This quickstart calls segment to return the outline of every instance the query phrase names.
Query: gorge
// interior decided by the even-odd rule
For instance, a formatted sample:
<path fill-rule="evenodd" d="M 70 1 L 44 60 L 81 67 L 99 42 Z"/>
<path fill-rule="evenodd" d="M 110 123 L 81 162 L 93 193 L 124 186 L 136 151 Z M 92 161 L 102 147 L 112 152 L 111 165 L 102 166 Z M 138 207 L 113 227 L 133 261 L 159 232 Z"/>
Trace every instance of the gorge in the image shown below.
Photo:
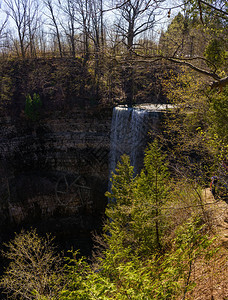
<path fill-rule="evenodd" d="M 136 174 L 142 165 L 143 151 L 151 136 L 147 134 L 150 132 L 154 137 L 159 129 L 158 123 L 163 111 L 169 107 L 165 105 L 155 106 L 146 104 L 132 108 L 120 106 L 113 109 L 113 116 L 111 107 L 77 106 L 70 110 L 57 111 L 47 114 L 38 123 L 33 123 L 25 118 L 14 119 L 9 117 L 1 116 L 1 143 L 0 150 L 1 174 L 0 207 L 1 221 L 0 226 L 1 238 L 4 242 L 15 231 L 25 228 L 35 227 L 43 233 L 50 232 L 57 237 L 57 242 L 61 241 L 64 248 L 76 247 L 88 249 L 87 245 L 91 230 L 99 229 L 107 201 L 104 194 L 108 187 L 110 172 L 114 170 L 117 162 L 124 153 L 130 155 Z"/>

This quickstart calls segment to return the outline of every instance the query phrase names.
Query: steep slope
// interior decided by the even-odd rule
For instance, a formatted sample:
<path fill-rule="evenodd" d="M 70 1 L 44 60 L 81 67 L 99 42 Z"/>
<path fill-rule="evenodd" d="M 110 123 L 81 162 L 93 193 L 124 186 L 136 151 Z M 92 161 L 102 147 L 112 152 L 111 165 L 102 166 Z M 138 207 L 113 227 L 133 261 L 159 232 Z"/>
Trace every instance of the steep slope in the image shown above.
<path fill-rule="evenodd" d="M 216 200 L 211 193 L 209 188 L 204 190 L 203 195 L 203 200 L 205 204 L 205 216 L 207 219 L 211 228 L 212 234 L 217 236 L 213 246 L 214 249 L 218 247 L 219 249 L 217 253 L 210 262 L 206 263 L 202 261 L 197 262 L 193 271 L 193 279 L 196 283 L 196 287 L 189 293 L 185 299 L 204 300 L 228 300 L 228 231 L 228 205 L 225 201 L 221 200 Z"/>

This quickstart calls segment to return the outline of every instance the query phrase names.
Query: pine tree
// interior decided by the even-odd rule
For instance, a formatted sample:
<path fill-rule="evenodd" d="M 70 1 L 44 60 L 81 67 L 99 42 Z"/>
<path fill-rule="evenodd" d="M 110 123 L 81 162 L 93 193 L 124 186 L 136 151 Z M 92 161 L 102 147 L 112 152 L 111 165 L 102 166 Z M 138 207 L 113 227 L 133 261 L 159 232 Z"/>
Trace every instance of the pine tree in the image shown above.
<path fill-rule="evenodd" d="M 166 156 L 162 153 L 157 140 L 155 140 L 148 148 L 145 153 L 144 163 L 144 167 L 140 175 L 137 179 L 137 187 L 135 193 L 135 201 L 136 207 L 135 222 L 138 228 L 138 234 L 143 237 L 143 241 L 145 249 L 150 248 L 154 249 L 155 248 L 161 250 L 162 246 L 162 237 L 164 229 L 165 217 L 164 213 L 162 212 L 162 208 L 169 198 L 170 192 L 170 183 Z M 142 213 L 139 215 L 138 211 Z"/>
<path fill-rule="evenodd" d="M 164 229 L 165 217 L 162 211 L 162 207 L 168 199 L 169 193 L 169 177 L 166 156 L 162 154 L 156 139 L 148 148 L 145 153 L 144 167 L 139 175 L 133 178 L 133 168 L 130 164 L 130 159 L 126 156 L 122 156 L 122 163 L 119 163 L 115 174 L 113 174 L 112 184 L 112 193 L 105 194 L 112 200 L 106 210 L 106 214 L 109 219 L 106 225 L 106 229 L 108 233 L 107 239 L 109 245 L 112 244 L 111 248 L 118 244 L 118 247 L 123 246 L 125 250 L 128 249 L 128 253 L 136 255 L 146 255 L 152 251 L 156 250 L 160 251 L 162 248 L 162 238 Z"/>

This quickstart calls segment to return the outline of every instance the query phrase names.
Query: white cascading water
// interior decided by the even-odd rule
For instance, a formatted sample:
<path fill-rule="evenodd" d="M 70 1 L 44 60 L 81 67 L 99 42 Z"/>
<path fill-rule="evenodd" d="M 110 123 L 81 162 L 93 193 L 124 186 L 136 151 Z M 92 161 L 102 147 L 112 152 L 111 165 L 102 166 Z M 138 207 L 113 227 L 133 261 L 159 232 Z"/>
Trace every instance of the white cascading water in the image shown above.
<path fill-rule="evenodd" d="M 147 133 L 147 129 L 148 119 L 147 121 L 148 111 L 146 110 L 123 107 L 117 107 L 113 109 L 113 112 L 111 130 L 110 160 L 109 170 L 110 172 L 110 177 L 112 172 L 114 172 L 118 161 L 123 154 L 126 154 L 130 156 L 131 165 L 133 165 L 135 174 L 139 171 L 139 162 L 143 156 L 143 151 L 142 149 L 145 145 Z"/>
<path fill-rule="evenodd" d="M 156 136 L 159 127 L 158 125 L 161 114 L 159 114 L 173 109 L 173 106 L 168 104 L 141 104 L 134 108 L 132 108 L 121 106 L 115 107 L 113 111 L 111 128 L 110 145 L 109 172 L 109 178 L 111 178 L 111 174 L 115 171 L 117 164 L 123 154 L 126 154 L 130 156 L 131 165 L 134 166 L 134 171 L 135 175 L 139 172 L 142 166 L 145 148 L 148 141 L 148 132 L 151 131 Z M 111 184 L 109 181 L 109 191 L 111 191 Z"/>

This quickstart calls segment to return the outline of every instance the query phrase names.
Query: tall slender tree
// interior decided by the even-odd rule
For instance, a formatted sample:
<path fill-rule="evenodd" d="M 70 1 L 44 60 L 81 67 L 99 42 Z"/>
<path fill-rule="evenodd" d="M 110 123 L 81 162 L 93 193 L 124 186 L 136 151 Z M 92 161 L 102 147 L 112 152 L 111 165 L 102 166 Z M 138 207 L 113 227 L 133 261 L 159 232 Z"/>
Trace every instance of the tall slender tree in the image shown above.
<path fill-rule="evenodd" d="M 124 68 L 124 76 L 126 79 L 124 85 L 125 85 L 126 101 L 129 106 L 131 106 L 133 102 L 134 98 L 134 68 L 132 64 L 132 55 L 134 51 L 137 41 L 143 33 L 147 31 L 152 29 L 155 23 L 155 12 L 158 7 L 158 3 L 162 1 L 155 2 L 151 0 L 130 0 L 122 2 L 120 1 L 116 1 L 116 5 L 117 9 L 118 17 L 116 20 L 115 25 L 122 39 L 122 41 L 125 46 L 127 58 L 126 62 L 126 66 Z"/>
<path fill-rule="evenodd" d="M 34 51 L 33 46 L 35 37 L 35 33 L 37 29 L 39 15 L 38 4 L 37 0 L 4 0 L 5 8 L 6 12 L 14 23 L 17 33 L 19 41 L 19 45 L 20 49 L 19 52 L 24 60 L 25 59 L 27 50 L 30 45 L 30 52 Z"/>
<path fill-rule="evenodd" d="M 67 38 L 70 49 L 70 53 L 72 58 L 75 58 L 76 52 L 76 26 L 75 22 L 76 16 L 76 11 L 75 2 L 72 0 L 58 0 L 60 10 L 63 12 L 64 16 L 60 23 L 63 30 Z"/>
<path fill-rule="evenodd" d="M 50 25 L 52 29 L 53 27 L 54 35 L 56 36 L 57 40 L 59 53 L 60 57 L 63 57 L 63 53 L 61 37 L 58 20 L 55 12 L 55 8 L 53 3 L 52 0 L 43 0 L 46 7 L 49 12 L 49 14 L 46 14 L 46 16 L 49 20 L 50 18 L 51 23 L 48 23 L 49 27 Z"/>

